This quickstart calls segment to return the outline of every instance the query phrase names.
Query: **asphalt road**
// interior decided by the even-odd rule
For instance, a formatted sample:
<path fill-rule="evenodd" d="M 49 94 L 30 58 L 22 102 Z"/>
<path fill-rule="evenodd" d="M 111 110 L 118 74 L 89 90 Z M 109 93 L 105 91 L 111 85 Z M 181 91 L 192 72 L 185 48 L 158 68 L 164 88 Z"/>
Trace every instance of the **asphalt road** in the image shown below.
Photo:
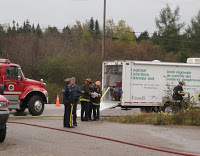
<path fill-rule="evenodd" d="M 0 143 L 0 155 L 7 156 L 28 156 L 26 155 L 34 156 L 75 155 L 99 156 L 101 155 L 118 156 L 125 155 L 129 156 L 136 155 L 156 155 L 161 156 L 176 155 L 132 146 L 100 139 L 64 132 L 52 130 L 29 126 L 8 123 L 8 130 L 5 142 Z M 69 129 L 74 131 L 117 139 L 120 140 L 161 148 L 183 152 L 191 153 L 200 155 L 200 127 L 176 126 L 153 126 L 149 125 L 127 124 L 111 123 L 102 121 L 94 122 L 82 122 L 78 118 L 78 126 L 74 129 Z M 15 119 L 11 118 L 8 120 L 35 124 L 65 129 L 62 126 L 62 118 L 54 118 L 43 118 L 21 119 Z M 138 109 L 123 111 L 118 108 L 116 109 L 110 109 L 104 110 L 100 113 L 105 115 L 112 114 L 118 115 L 123 114 L 129 114 L 140 113 Z M 47 105 L 43 115 L 63 115 L 63 106 L 57 107 L 53 105 Z M 20 115 L 12 111 L 10 116 L 16 115 Z M 28 111 L 26 111 L 21 115 L 25 115 L 29 116 Z"/>

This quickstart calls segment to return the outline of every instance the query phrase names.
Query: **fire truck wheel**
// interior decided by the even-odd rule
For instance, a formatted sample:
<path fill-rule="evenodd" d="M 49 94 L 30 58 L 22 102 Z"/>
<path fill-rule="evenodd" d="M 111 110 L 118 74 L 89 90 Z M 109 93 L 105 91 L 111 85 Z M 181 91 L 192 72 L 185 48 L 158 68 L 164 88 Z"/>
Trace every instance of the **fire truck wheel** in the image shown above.
<path fill-rule="evenodd" d="M 1 129 L 0 130 L 0 142 L 3 142 L 5 140 L 6 134 L 6 126 L 5 124 L 5 128 Z"/>
<path fill-rule="evenodd" d="M 28 103 L 28 108 L 31 115 L 36 116 L 37 116 L 42 114 L 44 109 L 44 102 L 41 96 L 37 95 L 35 95 L 31 97 Z"/>

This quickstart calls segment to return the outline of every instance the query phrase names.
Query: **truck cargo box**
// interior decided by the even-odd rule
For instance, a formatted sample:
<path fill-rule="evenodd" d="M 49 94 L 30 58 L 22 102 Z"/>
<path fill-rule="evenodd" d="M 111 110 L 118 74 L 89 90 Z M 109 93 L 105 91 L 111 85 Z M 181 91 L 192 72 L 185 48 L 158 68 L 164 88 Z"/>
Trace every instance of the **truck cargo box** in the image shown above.
<path fill-rule="evenodd" d="M 190 93 L 190 97 L 196 98 L 200 92 L 200 64 L 188 63 L 175 63 L 155 61 L 139 61 L 125 60 L 123 61 L 104 61 L 102 70 L 102 86 L 103 94 L 109 86 L 110 88 L 109 92 L 105 96 L 103 100 L 106 101 L 111 101 L 120 103 L 121 107 L 134 107 L 157 106 L 163 106 L 169 99 L 172 94 L 172 91 L 175 86 L 177 86 L 179 81 L 185 81 L 186 85 L 183 88 L 185 92 Z M 198 97 L 195 103 L 196 108 L 200 106 Z"/>

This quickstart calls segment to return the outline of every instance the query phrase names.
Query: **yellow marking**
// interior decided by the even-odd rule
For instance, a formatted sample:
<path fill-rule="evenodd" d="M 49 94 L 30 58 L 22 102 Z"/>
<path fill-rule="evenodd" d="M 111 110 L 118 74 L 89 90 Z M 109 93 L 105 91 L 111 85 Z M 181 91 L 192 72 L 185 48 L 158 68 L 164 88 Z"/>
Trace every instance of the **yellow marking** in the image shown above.
<path fill-rule="evenodd" d="M 17 84 L 16 82 L 7 82 L 8 85 L 8 83 Z"/>
<path fill-rule="evenodd" d="M 71 127 L 72 125 L 71 124 L 72 114 L 73 108 L 73 104 L 70 104 L 71 106 L 70 118 L 70 122 L 69 123 Z"/>

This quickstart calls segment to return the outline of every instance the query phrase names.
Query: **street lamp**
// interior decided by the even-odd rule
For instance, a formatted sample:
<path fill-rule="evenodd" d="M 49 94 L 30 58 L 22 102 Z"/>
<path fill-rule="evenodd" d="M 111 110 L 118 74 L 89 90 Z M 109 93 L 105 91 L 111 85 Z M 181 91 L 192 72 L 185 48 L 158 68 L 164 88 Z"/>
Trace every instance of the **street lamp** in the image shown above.
<path fill-rule="evenodd" d="M 104 0 L 104 7 L 103 20 L 103 30 L 102 43 L 102 61 L 104 61 L 105 53 L 105 28 L 106 14 L 106 0 Z"/>

